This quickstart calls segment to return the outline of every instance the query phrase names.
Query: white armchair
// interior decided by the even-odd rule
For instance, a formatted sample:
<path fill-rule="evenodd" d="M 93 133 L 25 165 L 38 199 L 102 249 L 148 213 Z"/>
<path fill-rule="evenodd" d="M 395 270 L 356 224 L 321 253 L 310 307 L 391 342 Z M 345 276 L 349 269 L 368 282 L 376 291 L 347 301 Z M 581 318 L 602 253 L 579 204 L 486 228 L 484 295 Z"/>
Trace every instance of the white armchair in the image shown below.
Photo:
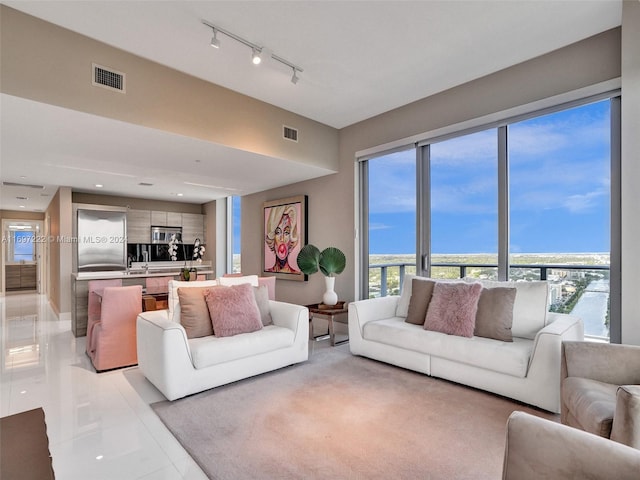
<path fill-rule="evenodd" d="M 255 332 L 220 338 L 213 336 L 189 339 L 181 324 L 170 320 L 167 310 L 144 312 L 137 317 L 137 328 L 138 365 L 147 379 L 161 391 L 167 399 L 171 400 L 304 361 L 308 360 L 308 341 L 309 315 L 307 307 L 275 301 L 269 301 L 273 324 Z"/>

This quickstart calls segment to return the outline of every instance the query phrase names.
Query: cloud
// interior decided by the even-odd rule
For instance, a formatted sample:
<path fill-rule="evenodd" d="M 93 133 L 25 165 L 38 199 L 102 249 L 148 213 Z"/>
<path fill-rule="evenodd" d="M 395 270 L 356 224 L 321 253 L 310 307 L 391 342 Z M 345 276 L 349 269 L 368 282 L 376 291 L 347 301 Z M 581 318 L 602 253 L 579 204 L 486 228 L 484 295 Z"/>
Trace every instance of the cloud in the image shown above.
<path fill-rule="evenodd" d="M 520 211 L 538 211 L 563 208 L 570 213 L 584 213 L 602 204 L 610 188 L 609 129 L 609 112 L 607 104 L 603 103 L 564 111 L 509 125 L 509 172 L 511 208 Z M 496 128 L 432 144 L 431 151 L 432 211 L 437 212 L 449 212 L 453 214 L 472 214 L 493 213 L 497 208 L 497 135 Z M 370 178 L 370 213 L 415 212 L 415 150 L 411 149 L 372 159 L 369 164 Z"/>
<path fill-rule="evenodd" d="M 432 144 L 430 155 L 432 165 L 436 167 L 456 167 L 465 166 L 475 168 L 482 165 L 495 164 L 497 160 L 497 129 L 491 129 L 437 143 Z"/>
<path fill-rule="evenodd" d="M 369 225 L 369 229 L 370 231 L 377 230 L 385 230 L 395 228 L 392 226 L 387 224 L 379 223 L 370 223 Z"/>
<path fill-rule="evenodd" d="M 573 214 L 586 213 L 593 211 L 596 208 L 601 206 L 604 200 L 605 202 L 608 198 L 602 199 L 609 196 L 609 192 L 602 189 L 582 194 L 578 194 L 572 195 L 566 198 L 563 207 Z"/>

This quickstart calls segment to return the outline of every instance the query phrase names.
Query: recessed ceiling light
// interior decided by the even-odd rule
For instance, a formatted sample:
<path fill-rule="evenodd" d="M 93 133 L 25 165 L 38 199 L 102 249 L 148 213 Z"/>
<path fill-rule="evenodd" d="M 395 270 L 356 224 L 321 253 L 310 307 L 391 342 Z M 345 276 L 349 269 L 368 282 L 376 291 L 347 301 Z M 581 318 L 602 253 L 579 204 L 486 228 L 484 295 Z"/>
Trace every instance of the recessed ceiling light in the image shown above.
<path fill-rule="evenodd" d="M 27 208 L 23 205 L 20 205 L 19 208 Z"/>
<path fill-rule="evenodd" d="M 103 185 L 101 184 L 95 184 L 95 187 L 98 188 L 103 188 Z"/>
<path fill-rule="evenodd" d="M 183 193 L 177 193 L 177 196 L 182 197 L 183 195 Z"/>

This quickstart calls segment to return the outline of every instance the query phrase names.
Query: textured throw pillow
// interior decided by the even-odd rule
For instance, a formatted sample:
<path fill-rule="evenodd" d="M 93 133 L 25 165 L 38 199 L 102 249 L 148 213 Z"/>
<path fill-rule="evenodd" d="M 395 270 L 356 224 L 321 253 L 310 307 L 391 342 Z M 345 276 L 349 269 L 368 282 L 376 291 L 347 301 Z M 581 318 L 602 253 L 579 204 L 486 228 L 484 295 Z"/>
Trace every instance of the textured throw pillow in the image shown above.
<path fill-rule="evenodd" d="M 253 287 L 254 296 L 260 313 L 261 319 L 263 326 L 272 325 L 273 321 L 270 312 L 269 297 L 268 288 L 266 285 L 262 285 L 259 287 Z"/>
<path fill-rule="evenodd" d="M 508 287 L 498 287 L 494 288 L 483 288 L 478 303 L 474 335 L 481 337 L 490 338 L 507 342 L 513 342 L 511 329 L 512 327 L 514 306 L 516 295 L 516 288 Z"/>
<path fill-rule="evenodd" d="M 475 321 L 482 285 L 478 283 L 465 283 L 461 282 L 451 283 L 437 282 L 434 287 L 432 298 L 428 308 L 424 326 L 425 330 L 430 330 L 452 335 L 472 337 L 474 333 Z"/>
<path fill-rule="evenodd" d="M 412 288 L 408 311 L 405 322 L 417 325 L 423 325 L 424 323 L 429 304 L 432 297 L 433 290 L 436 282 L 431 280 L 414 278 L 412 281 Z"/>
<path fill-rule="evenodd" d="M 253 332 L 263 328 L 259 310 L 255 298 L 252 285 L 245 283 L 240 285 L 212 287 L 206 292 L 205 297 L 212 323 L 215 337 L 224 337 Z"/>
<path fill-rule="evenodd" d="M 213 335 L 214 333 L 207 305 L 205 299 L 205 293 L 210 287 L 200 287 L 196 288 L 177 288 L 180 306 L 180 323 L 184 328 L 188 338 L 195 338 Z"/>

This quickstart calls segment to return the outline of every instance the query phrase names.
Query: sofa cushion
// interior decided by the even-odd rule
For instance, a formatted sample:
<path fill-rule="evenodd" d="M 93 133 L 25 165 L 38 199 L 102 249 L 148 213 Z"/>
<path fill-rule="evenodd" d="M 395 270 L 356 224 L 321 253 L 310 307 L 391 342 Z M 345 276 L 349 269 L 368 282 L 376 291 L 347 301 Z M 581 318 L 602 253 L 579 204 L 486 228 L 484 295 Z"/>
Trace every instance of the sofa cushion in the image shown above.
<path fill-rule="evenodd" d="M 426 315 L 430 301 L 432 297 L 435 281 L 417 278 L 413 278 L 412 281 L 411 295 L 406 318 L 406 322 L 418 325 L 423 325 L 425 321 Z"/>
<path fill-rule="evenodd" d="M 218 278 L 219 285 L 228 286 L 238 285 L 248 283 L 255 287 L 259 287 L 259 281 L 257 275 L 252 275 L 238 276 L 230 275 Z"/>
<path fill-rule="evenodd" d="M 252 286 L 247 283 L 237 285 L 212 287 L 204 294 L 213 326 L 214 336 L 219 337 L 232 336 L 243 333 L 249 333 L 263 328 L 259 310 L 255 298 Z"/>
<path fill-rule="evenodd" d="M 177 293 L 178 288 L 186 288 L 209 287 L 218 285 L 217 280 L 193 281 L 192 282 L 172 280 L 168 282 L 169 293 L 168 291 L 168 306 L 169 314 L 168 318 L 176 323 L 180 323 L 181 310 L 180 308 L 178 292 Z"/>
<path fill-rule="evenodd" d="M 548 309 L 548 285 L 546 281 L 531 281 L 507 282 L 484 280 L 479 280 L 482 285 L 487 288 L 500 287 L 511 287 L 516 288 L 516 297 L 514 303 L 512 330 L 512 336 L 533 339 L 539 330 L 541 330 L 546 324 L 546 317 Z M 479 281 L 476 279 L 470 279 L 468 280 Z"/>
<path fill-rule="evenodd" d="M 478 303 L 478 308 L 476 316 L 474 335 L 509 342 L 513 341 L 511 331 L 513 319 L 513 311 L 516 294 L 516 289 L 509 287 L 497 287 L 493 288 L 483 288 Z"/>
<path fill-rule="evenodd" d="M 260 314 L 261 319 L 263 326 L 274 324 L 270 313 L 269 294 L 268 285 L 261 285 L 258 287 L 253 287 L 254 295 Z"/>
<path fill-rule="evenodd" d="M 563 402 L 573 418 L 583 430 L 606 438 L 610 437 L 615 409 L 617 385 L 605 383 L 590 379 L 578 377 L 568 377 L 563 379 L 561 393 Z"/>
<path fill-rule="evenodd" d="M 433 289 L 433 294 L 429 304 L 424 325 L 424 329 L 438 332 L 472 338 L 474 332 L 475 322 L 479 299 L 482 291 L 482 285 L 478 283 L 467 283 L 463 282 L 449 283 L 437 282 Z"/>
<path fill-rule="evenodd" d="M 405 274 L 399 299 L 396 308 L 396 316 L 405 318 L 407 317 L 412 293 L 412 283 L 413 279 L 420 278 L 415 275 L 409 274 Z"/>
<path fill-rule="evenodd" d="M 363 332 L 364 339 L 458 362 L 521 378 L 526 376 L 530 357 L 534 341 L 515 337 L 513 342 L 503 342 L 482 337 L 475 337 L 469 338 L 445 334 L 426 330 L 422 327 L 405 322 L 403 318 L 397 317 L 369 322 L 364 325 Z"/>
<path fill-rule="evenodd" d="M 196 288 L 177 288 L 180 306 L 180 323 L 184 328 L 188 338 L 195 338 L 213 335 L 213 329 L 207 305 L 205 299 L 205 293 L 210 287 L 200 287 Z"/>
<path fill-rule="evenodd" d="M 293 345 L 295 336 L 294 332 L 288 328 L 271 325 L 255 332 L 236 335 L 232 337 L 202 337 L 189 340 L 189 345 L 193 364 L 196 369 L 204 368 L 214 365 L 231 362 L 243 358 L 252 357 L 281 348 L 285 348 Z M 233 368 L 230 364 L 229 368 Z"/>

